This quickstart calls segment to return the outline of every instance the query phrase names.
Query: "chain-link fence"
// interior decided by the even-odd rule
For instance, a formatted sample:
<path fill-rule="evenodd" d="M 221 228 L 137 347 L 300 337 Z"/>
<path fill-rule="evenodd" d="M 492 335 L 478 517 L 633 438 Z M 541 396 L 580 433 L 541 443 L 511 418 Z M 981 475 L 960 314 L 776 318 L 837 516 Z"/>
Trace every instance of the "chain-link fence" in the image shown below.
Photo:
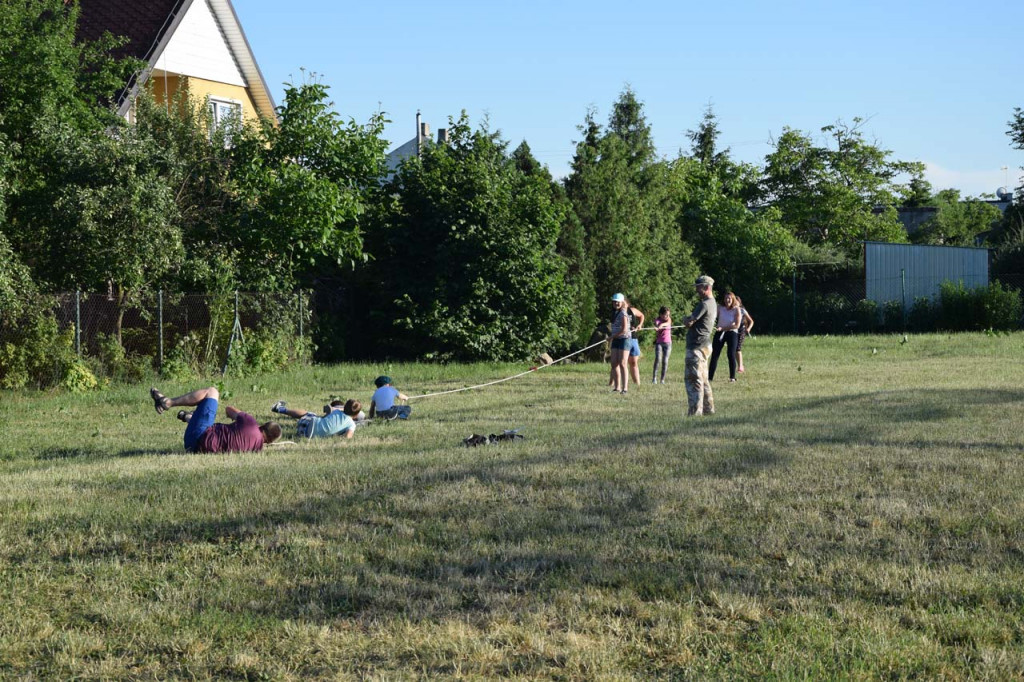
<path fill-rule="evenodd" d="M 183 293 L 154 291 L 137 293 L 123 299 L 114 295 L 80 292 L 61 293 L 38 298 L 31 303 L 37 319 L 45 319 L 49 325 L 55 324 L 60 343 L 72 346 L 67 354 L 90 362 L 94 368 L 115 376 L 126 365 L 139 369 L 167 370 L 169 366 L 199 374 L 226 371 L 235 364 L 271 363 L 286 353 L 285 363 L 297 355 L 309 354 L 309 335 L 313 314 L 312 295 L 308 292 L 273 294 L 244 292 L 212 293 Z M 20 346 L 42 342 L 24 330 L 24 325 L 0 324 L 0 376 L 21 371 L 16 363 L 31 364 Z M 39 384 L 59 383 L 62 377 L 34 376 L 33 380 Z M 63 371 L 58 361 L 52 371 L 58 375 Z M 17 385 L 19 381 L 9 380 L 7 385 Z"/>

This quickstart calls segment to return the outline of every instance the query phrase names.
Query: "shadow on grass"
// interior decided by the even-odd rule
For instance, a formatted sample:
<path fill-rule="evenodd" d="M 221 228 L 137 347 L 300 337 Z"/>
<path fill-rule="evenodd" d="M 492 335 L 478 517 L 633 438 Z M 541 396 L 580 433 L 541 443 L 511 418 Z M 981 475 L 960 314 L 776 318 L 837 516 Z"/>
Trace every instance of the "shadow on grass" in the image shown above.
<path fill-rule="evenodd" d="M 36 455 L 34 459 L 43 461 L 52 460 L 84 459 L 123 458 L 169 454 L 173 454 L 166 449 L 152 448 L 142 448 L 116 451 L 112 453 L 107 449 L 85 446 L 64 446 L 45 448 Z"/>
<path fill-rule="evenodd" d="M 308 495 L 298 502 L 231 516 L 167 522 L 141 516 L 126 524 L 117 543 L 100 537 L 85 550 L 92 557 L 144 562 L 179 557 L 181 546 L 206 544 L 229 547 L 224 553 L 253 552 L 291 582 L 286 588 L 248 587 L 260 598 L 238 603 L 211 590 L 207 605 L 235 611 L 257 610 L 271 617 L 327 622 L 333 619 L 395 617 L 435 620 L 511 609 L 524 595 L 545 602 L 544 596 L 591 587 L 629 590 L 643 599 L 684 599 L 713 590 L 774 597 L 815 594 L 835 588 L 881 604 L 892 597 L 891 588 L 858 578 L 848 585 L 804 584 L 788 576 L 785 553 L 762 547 L 765 511 L 755 520 L 740 494 L 722 517 L 708 519 L 690 509 L 688 522 L 667 525 L 659 514 L 658 476 L 682 478 L 755 476 L 792 465 L 789 447 L 841 443 L 848 446 L 883 446 L 886 423 L 939 421 L 962 415 L 965 405 L 990 407 L 1022 401 L 1022 391 L 970 391 L 882 391 L 748 406 L 743 412 L 699 420 L 673 416 L 674 425 L 613 436 L 583 433 L 573 452 L 552 447 L 540 452 L 492 448 L 470 461 L 426 461 L 398 469 L 385 460 L 381 467 L 353 470 L 345 493 Z M 825 563 L 837 557 L 883 561 L 895 550 L 873 556 L 871 529 L 850 524 L 841 528 L 858 542 L 831 538 L 818 528 L 793 528 L 773 538 L 778 543 L 803 542 L 799 551 Z M 636 451 L 653 460 L 666 443 L 685 444 L 690 433 L 706 441 L 693 452 L 678 446 L 662 458 L 691 465 L 673 470 L 638 461 L 629 475 L 601 466 Z M 165 480 L 111 482 L 100 499 L 116 508 L 161 494 Z M 199 490 L 211 476 L 231 477 L 231 471 L 183 476 L 179 471 L 168 485 Z M 930 445 L 1016 452 L 1017 444 L 943 442 Z M 933 546 L 949 538 L 945 527 L 914 526 L 897 532 L 927 534 Z M 951 549 L 944 563 L 971 565 L 971 547 Z M 68 528 L 86 536 L 95 520 L 85 515 L 69 521 Z M 304 548 L 309 538 L 333 550 L 321 553 Z M 56 532 L 52 523 L 34 530 L 40 536 Z M 1009 560 L 997 552 L 991 562 Z M 479 498 L 461 492 L 484 491 Z"/>

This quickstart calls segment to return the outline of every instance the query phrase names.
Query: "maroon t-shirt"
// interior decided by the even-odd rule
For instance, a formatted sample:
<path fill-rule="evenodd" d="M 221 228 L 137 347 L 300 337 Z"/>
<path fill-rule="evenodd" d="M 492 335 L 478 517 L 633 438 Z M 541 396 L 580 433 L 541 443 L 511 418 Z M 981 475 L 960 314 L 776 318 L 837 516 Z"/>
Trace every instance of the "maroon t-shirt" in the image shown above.
<path fill-rule="evenodd" d="M 265 443 L 257 421 L 249 414 L 241 412 L 231 424 L 218 423 L 214 424 L 203 433 L 197 444 L 197 451 L 203 453 L 216 453 L 238 451 L 260 451 Z"/>

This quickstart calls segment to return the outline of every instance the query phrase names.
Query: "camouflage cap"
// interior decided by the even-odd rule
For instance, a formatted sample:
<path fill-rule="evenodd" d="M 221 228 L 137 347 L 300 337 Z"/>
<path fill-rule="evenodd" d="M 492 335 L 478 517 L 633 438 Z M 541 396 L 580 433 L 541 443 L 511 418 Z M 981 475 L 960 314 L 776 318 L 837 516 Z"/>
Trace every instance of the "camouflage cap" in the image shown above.
<path fill-rule="evenodd" d="M 714 281 L 710 276 L 704 275 L 700 275 L 695 281 L 695 285 L 700 286 L 706 286 L 713 287 Z"/>

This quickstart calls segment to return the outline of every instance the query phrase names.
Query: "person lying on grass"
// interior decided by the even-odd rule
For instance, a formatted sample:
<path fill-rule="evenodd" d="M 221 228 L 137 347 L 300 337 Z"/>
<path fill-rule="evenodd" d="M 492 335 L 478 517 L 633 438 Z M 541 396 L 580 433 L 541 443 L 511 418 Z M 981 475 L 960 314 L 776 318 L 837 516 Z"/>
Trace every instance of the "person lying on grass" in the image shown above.
<path fill-rule="evenodd" d="M 407 405 L 395 405 L 396 400 L 406 401 L 408 397 L 400 392 L 392 386 L 392 380 L 388 375 L 378 376 L 374 383 L 377 389 L 372 396 L 369 414 L 370 419 L 376 417 L 381 419 L 392 420 L 396 418 L 408 419 L 413 409 Z"/>
<path fill-rule="evenodd" d="M 288 415 L 298 420 L 297 428 L 298 436 L 306 438 L 340 436 L 346 438 L 352 438 L 356 427 L 355 421 L 361 413 L 361 405 L 358 401 L 350 399 L 346 402 L 334 400 L 326 407 L 324 416 L 319 416 L 305 410 L 289 409 L 284 401 L 278 401 L 271 408 L 271 412 Z"/>
<path fill-rule="evenodd" d="M 213 386 L 199 389 L 175 398 L 168 398 L 155 388 L 151 388 L 150 395 L 158 415 L 171 408 L 182 406 L 196 406 L 194 412 L 178 411 L 177 418 L 186 423 L 184 438 L 185 449 L 189 452 L 210 453 L 260 451 L 265 444 L 273 443 L 281 437 L 282 429 L 277 422 L 267 422 L 261 425 L 250 415 L 230 406 L 225 407 L 227 417 L 233 421 L 229 424 L 215 423 L 219 400 L 219 390 Z"/>

